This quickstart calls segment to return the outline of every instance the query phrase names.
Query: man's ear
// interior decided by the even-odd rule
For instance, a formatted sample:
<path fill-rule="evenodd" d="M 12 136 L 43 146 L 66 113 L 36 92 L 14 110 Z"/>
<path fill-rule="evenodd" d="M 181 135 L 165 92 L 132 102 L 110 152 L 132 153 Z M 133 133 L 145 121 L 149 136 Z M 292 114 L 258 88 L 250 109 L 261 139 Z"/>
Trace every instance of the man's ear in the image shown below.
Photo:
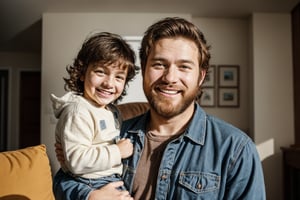
<path fill-rule="evenodd" d="M 206 75 L 206 70 L 205 69 L 201 69 L 200 72 L 199 85 L 200 87 L 202 85 L 205 79 Z"/>

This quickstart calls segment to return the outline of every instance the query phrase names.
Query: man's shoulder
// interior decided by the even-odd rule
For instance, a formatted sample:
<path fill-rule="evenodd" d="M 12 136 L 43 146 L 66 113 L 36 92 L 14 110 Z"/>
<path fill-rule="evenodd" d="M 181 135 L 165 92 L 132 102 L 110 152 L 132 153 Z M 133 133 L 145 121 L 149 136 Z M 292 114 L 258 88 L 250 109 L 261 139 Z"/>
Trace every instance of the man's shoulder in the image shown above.
<path fill-rule="evenodd" d="M 219 118 L 212 116 L 207 116 L 207 120 L 206 125 L 207 123 L 206 140 L 206 145 L 210 146 L 214 145 L 215 148 L 223 149 L 224 151 L 226 148 L 226 152 L 231 152 L 231 154 L 232 158 L 236 158 L 240 156 L 243 152 L 249 155 L 250 151 L 251 152 L 256 155 L 256 148 L 254 143 L 250 136 L 245 133 L 245 132 L 233 125 Z"/>
<path fill-rule="evenodd" d="M 214 116 L 208 115 L 207 116 L 206 121 L 207 131 L 210 132 L 211 135 L 214 135 L 214 137 L 219 137 L 223 140 L 229 140 L 239 142 L 237 141 L 244 142 L 248 142 L 252 140 L 249 136 L 249 135 L 244 132 L 244 131 L 230 123 L 219 118 Z"/>
<path fill-rule="evenodd" d="M 196 112 L 193 119 L 192 126 L 192 127 L 198 129 L 196 130 L 203 129 L 207 132 L 210 132 L 218 134 L 222 133 L 223 137 L 227 136 L 246 137 L 244 136 L 248 137 L 246 133 L 236 126 L 216 116 L 209 114 L 206 112 L 198 105 Z"/>

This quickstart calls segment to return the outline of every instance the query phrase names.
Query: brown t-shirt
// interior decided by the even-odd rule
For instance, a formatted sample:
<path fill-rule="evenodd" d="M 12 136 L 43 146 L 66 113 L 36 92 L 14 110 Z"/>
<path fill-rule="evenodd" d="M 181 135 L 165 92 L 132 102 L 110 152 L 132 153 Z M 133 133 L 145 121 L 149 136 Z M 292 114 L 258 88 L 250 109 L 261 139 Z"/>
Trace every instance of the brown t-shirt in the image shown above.
<path fill-rule="evenodd" d="M 139 162 L 137 167 L 137 171 L 134 179 L 133 188 L 133 195 L 135 200 L 143 200 L 148 199 L 146 200 L 154 199 L 158 172 L 163 153 L 169 141 L 178 136 L 171 135 L 173 136 L 163 136 L 155 135 L 149 131 L 146 135 L 144 148 Z"/>

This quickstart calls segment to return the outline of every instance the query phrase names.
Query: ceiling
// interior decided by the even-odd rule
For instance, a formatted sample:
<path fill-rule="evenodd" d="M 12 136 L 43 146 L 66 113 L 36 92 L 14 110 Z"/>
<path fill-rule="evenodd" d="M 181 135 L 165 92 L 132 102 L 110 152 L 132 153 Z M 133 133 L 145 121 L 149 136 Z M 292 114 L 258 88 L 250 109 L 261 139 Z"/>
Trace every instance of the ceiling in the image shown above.
<path fill-rule="evenodd" d="M 190 13 L 194 17 L 211 17 L 234 18 L 247 18 L 253 13 L 257 12 L 280 13 L 289 13 L 297 4 L 300 0 L 151 0 L 65 0 L 0 0 L 0 51 L 25 51 L 40 52 L 41 42 L 41 32 L 42 22 L 41 24 L 42 13 L 47 12 L 140 12 L 180 13 Z"/>

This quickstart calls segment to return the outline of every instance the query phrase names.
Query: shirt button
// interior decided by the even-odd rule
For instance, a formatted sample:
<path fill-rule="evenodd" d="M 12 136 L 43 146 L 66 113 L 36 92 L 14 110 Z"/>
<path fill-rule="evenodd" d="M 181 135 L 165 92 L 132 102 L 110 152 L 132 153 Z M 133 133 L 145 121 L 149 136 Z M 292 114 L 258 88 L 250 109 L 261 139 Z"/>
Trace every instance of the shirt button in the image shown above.
<path fill-rule="evenodd" d="M 163 180 L 167 179 L 167 175 L 165 174 L 164 173 L 161 177 L 162 181 Z"/>
<path fill-rule="evenodd" d="M 202 187 L 202 186 L 199 182 L 197 185 L 197 189 L 201 189 Z"/>

